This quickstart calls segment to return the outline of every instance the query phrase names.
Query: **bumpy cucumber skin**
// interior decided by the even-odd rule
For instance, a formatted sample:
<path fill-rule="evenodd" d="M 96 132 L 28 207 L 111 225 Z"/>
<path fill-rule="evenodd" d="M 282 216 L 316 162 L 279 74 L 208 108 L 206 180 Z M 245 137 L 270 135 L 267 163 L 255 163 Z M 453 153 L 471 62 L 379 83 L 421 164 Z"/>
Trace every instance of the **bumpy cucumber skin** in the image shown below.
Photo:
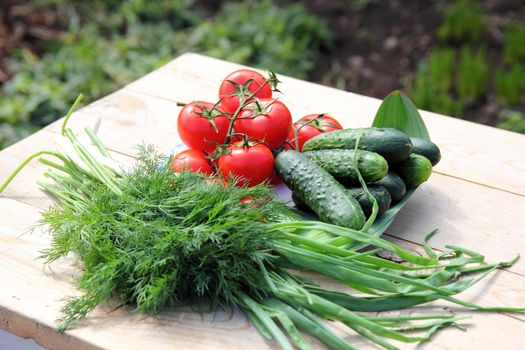
<path fill-rule="evenodd" d="M 406 194 L 406 186 L 404 182 L 399 175 L 393 172 L 389 171 L 385 177 L 380 180 L 375 182 L 374 184 L 384 186 L 389 192 L 391 196 L 392 203 L 396 203 L 403 199 Z"/>
<path fill-rule="evenodd" d="M 355 185 L 359 184 L 358 176 L 353 166 L 354 150 L 340 149 L 330 149 L 328 150 L 319 150 L 304 152 L 305 156 L 313 161 L 324 169 L 333 176 L 340 182 L 346 185 Z M 362 150 L 357 150 L 357 166 L 362 176 L 366 183 L 377 181 L 384 177 L 388 171 L 388 163 L 380 154 Z"/>
<path fill-rule="evenodd" d="M 389 192 L 384 186 L 378 185 L 368 185 L 368 189 L 371 194 L 377 202 L 378 206 L 378 212 L 377 217 L 382 216 L 390 207 L 392 201 L 391 196 Z M 372 214 L 373 205 L 362 187 L 358 187 L 354 188 L 350 188 L 348 189 L 352 196 L 358 201 L 367 218 Z"/>
<path fill-rule="evenodd" d="M 369 185 L 368 188 L 373 197 L 375 198 L 378 204 L 378 212 L 377 217 L 381 216 L 389 209 L 392 202 L 392 199 L 388 189 L 380 185 Z M 373 205 L 364 191 L 361 187 L 348 188 L 349 193 L 357 200 L 367 218 L 372 214 L 373 209 Z M 292 193 L 292 200 L 297 209 L 309 213 L 314 212 L 294 193 Z"/>
<path fill-rule="evenodd" d="M 381 155 L 391 164 L 398 163 L 408 159 L 412 149 L 412 144 L 409 137 L 400 131 L 392 128 L 375 128 L 362 128 L 338 130 L 327 133 L 323 133 L 316 136 L 306 142 L 303 147 L 303 151 L 309 151 L 325 149 L 354 149 L 360 135 L 359 149 L 365 150 L 377 153 Z"/>
<path fill-rule="evenodd" d="M 441 155 L 439 147 L 435 144 L 433 142 L 417 138 L 410 138 L 413 145 L 412 153 L 424 156 L 431 162 L 432 166 L 434 166 L 439 163 L 440 159 L 441 159 Z"/>
<path fill-rule="evenodd" d="M 285 151 L 278 154 L 275 160 L 275 169 L 278 175 L 289 188 L 310 208 L 317 214 L 322 221 L 341 226 L 359 230 L 362 228 L 365 222 L 365 216 L 359 204 L 342 185 L 337 182 L 330 174 L 302 154 L 295 151 Z"/>
<path fill-rule="evenodd" d="M 432 166 L 430 161 L 426 157 L 419 155 L 415 154 L 411 154 L 407 160 L 400 164 L 396 167 L 395 171 L 403 180 L 408 188 L 413 188 L 418 186 L 424 182 L 430 177 L 432 170 Z"/>

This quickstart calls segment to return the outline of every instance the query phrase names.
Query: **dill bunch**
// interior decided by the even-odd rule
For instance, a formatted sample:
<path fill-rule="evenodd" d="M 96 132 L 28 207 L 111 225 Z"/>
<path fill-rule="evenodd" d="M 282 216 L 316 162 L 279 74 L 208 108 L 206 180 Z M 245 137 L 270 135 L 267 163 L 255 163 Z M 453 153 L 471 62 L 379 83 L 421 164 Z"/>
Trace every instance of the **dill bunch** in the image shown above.
<path fill-rule="evenodd" d="M 271 253 L 275 232 L 269 229 L 269 224 L 294 214 L 282 203 L 274 200 L 269 188 L 264 186 L 248 188 L 235 186 L 232 182 L 226 185 L 219 181 L 191 172 L 185 172 L 175 175 L 169 170 L 168 162 L 159 167 L 162 159 L 150 149 L 143 149 L 135 167 L 120 178 L 119 185 L 121 194 L 117 196 L 109 187 L 95 180 L 82 184 L 87 195 L 81 206 L 56 205 L 44 214 L 42 222 L 47 225 L 52 236 L 52 247 L 43 252 L 43 258 L 49 263 L 72 252 L 83 264 L 83 273 L 77 281 L 79 288 L 85 292 L 83 296 L 70 300 L 64 310 L 65 315 L 60 324 L 61 329 L 69 328 L 84 318 L 98 304 L 112 297 L 122 298 L 125 302 L 135 304 L 138 311 L 146 313 L 157 313 L 170 306 L 193 301 L 197 298 L 206 298 L 214 308 L 233 303 L 238 304 L 237 298 L 240 292 L 261 298 L 267 295 L 268 287 L 261 278 L 261 264 L 271 270 L 274 257 Z M 251 198 L 248 203 L 242 199 Z"/>

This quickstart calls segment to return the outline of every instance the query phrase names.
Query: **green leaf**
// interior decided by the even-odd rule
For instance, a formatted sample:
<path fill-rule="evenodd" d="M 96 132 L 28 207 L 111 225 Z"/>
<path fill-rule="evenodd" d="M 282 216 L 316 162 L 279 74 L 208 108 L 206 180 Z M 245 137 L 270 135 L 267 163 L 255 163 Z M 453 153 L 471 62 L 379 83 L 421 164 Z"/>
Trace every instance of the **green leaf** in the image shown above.
<path fill-rule="evenodd" d="M 395 218 L 397 214 L 404 206 L 414 191 L 414 189 L 408 191 L 403 199 L 399 202 L 391 207 L 378 219 L 374 223 L 367 232 L 372 235 L 378 237 L 382 235 L 391 224 Z"/>
<path fill-rule="evenodd" d="M 419 113 L 418 109 L 408 97 L 399 91 L 393 91 L 385 98 L 380 106 L 372 124 L 373 127 L 389 127 L 397 129 L 412 137 L 416 137 L 421 139 L 430 140 L 429 134 L 424 122 Z M 401 201 L 387 211 L 380 219 L 376 220 L 370 229 L 368 230 L 370 234 L 379 237 L 390 226 L 398 212 L 402 209 L 415 190 L 410 190 Z M 356 247 L 360 247 L 359 243 Z"/>
<path fill-rule="evenodd" d="M 411 137 L 415 137 L 427 140 L 431 140 L 426 127 L 416 107 L 410 99 L 405 95 L 398 91 L 394 91 L 387 96 L 382 103 L 374 119 L 372 126 L 375 127 L 391 127 L 399 130 Z"/>

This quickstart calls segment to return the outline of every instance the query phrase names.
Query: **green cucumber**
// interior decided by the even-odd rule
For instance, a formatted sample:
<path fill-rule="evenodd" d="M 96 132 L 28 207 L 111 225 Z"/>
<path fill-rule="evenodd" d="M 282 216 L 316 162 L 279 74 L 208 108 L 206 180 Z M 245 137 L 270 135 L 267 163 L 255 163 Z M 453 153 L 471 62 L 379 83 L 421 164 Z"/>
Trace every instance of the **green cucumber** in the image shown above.
<path fill-rule="evenodd" d="M 418 186 L 424 182 L 430 177 L 432 170 L 432 165 L 430 161 L 425 157 L 420 155 L 415 154 L 411 154 L 409 158 L 405 161 L 397 166 L 394 171 L 402 178 L 408 188 L 413 188 Z"/>
<path fill-rule="evenodd" d="M 359 181 L 357 173 L 353 165 L 353 161 L 355 150 L 339 149 L 329 149 L 327 150 L 319 150 L 304 152 L 305 156 L 320 166 L 337 179 L 337 180 L 345 185 L 358 185 Z M 362 150 L 358 150 L 356 155 L 357 167 L 366 183 L 377 181 L 384 177 L 388 171 L 388 164 L 383 157 L 376 153 Z"/>
<path fill-rule="evenodd" d="M 382 216 L 390 207 L 391 202 L 392 198 L 388 190 L 384 186 L 378 185 L 369 185 L 367 187 L 370 193 L 375 199 L 378 205 L 378 212 L 377 217 Z M 367 195 L 362 187 L 357 187 L 348 189 L 352 196 L 358 201 L 366 216 L 366 218 L 370 216 L 372 212 L 373 204 Z"/>
<path fill-rule="evenodd" d="M 365 216 L 359 204 L 342 185 L 335 180 L 331 175 L 319 166 L 302 154 L 295 151 L 283 151 L 276 156 L 275 163 L 275 169 L 277 174 L 288 187 L 310 208 L 317 214 L 322 221 L 341 226 L 359 230 L 362 228 L 365 222 Z"/>
<path fill-rule="evenodd" d="M 441 158 L 440 150 L 437 145 L 430 141 L 417 138 L 410 138 L 413 145 L 412 153 L 424 156 L 431 162 L 432 166 L 438 164 Z"/>
<path fill-rule="evenodd" d="M 312 210 L 294 193 L 293 192 L 291 197 L 294 204 L 296 208 L 302 211 L 310 213 Z"/>
<path fill-rule="evenodd" d="M 402 162 L 408 158 L 412 149 L 412 144 L 409 137 L 400 131 L 392 128 L 372 128 L 347 129 L 334 131 L 317 135 L 306 142 L 303 147 L 303 151 L 309 151 L 325 149 L 354 149 L 358 138 L 360 139 L 359 144 L 359 149 L 365 150 L 377 153 L 381 155 L 391 164 Z"/>
<path fill-rule="evenodd" d="M 396 203 L 403 199 L 406 193 L 406 186 L 403 180 L 396 173 L 392 172 L 388 172 L 386 176 L 380 180 L 375 182 L 374 185 L 379 185 L 383 186 L 388 190 L 391 196 L 392 203 Z"/>

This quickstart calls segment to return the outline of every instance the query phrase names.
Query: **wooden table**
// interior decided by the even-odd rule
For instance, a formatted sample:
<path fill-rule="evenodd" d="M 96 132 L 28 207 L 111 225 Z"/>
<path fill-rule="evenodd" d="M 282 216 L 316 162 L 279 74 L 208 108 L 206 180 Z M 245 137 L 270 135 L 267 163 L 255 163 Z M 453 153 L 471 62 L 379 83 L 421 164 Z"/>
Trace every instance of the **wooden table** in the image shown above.
<path fill-rule="evenodd" d="M 49 238 L 44 229 L 38 228 L 31 234 L 26 231 L 39 220 L 40 214 L 53 202 L 34 184 L 46 168 L 35 161 L 23 171 L 0 198 L 0 328 L 24 337 L 31 337 L 44 346 L 53 349 L 261 349 L 276 348 L 275 343 L 266 341 L 239 310 L 225 310 L 215 314 L 198 314 L 189 309 L 179 309 L 164 313 L 154 318 L 133 313 L 126 307 L 115 308 L 110 305 L 99 308 L 89 320 L 80 327 L 64 334 L 55 333 L 54 323 L 64 302 L 63 298 L 78 293 L 72 285 L 72 279 L 78 272 L 72 259 L 53 264 L 51 269 L 44 269 L 41 261 L 37 259 L 40 250 L 48 246 Z M 388 231 L 387 238 L 410 249 L 420 250 L 423 237 L 437 227 L 442 232 L 431 241 L 433 247 L 440 248 L 449 243 L 470 247 L 485 254 L 489 260 L 507 260 L 519 253 L 525 253 L 525 136 L 427 112 L 422 112 L 432 138 L 442 149 L 442 160 L 427 183 L 419 188 Z M 153 144 L 166 153 L 177 143 L 176 121 L 179 109 L 175 101 L 215 100 L 221 79 L 240 66 L 196 54 L 185 54 L 159 69 L 76 112 L 69 125 L 80 132 L 84 126 L 92 125 L 99 116 L 103 120 L 98 135 L 118 159 L 124 162 L 132 161 L 134 146 L 142 141 Z M 380 100 L 281 76 L 283 99 L 296 119 L 308 113 L 329 113 L 335 115 L 347 127 L 369 126 L 379 105 Z M 468 312 L 474 316 L 465 322 L 467 332 L 453 327 L 437 334 L 430 342 L 419 347 L 425 349 L 525 349 L 525 315 Z M 496 273 L 490 278 L 459 296 L 464 299 L 484 305 L 525 306 L 525 258 L 511 268 Z M 60 127 L 60 120 L 0 153 L 0 179 L 4 179 L 28 155 L 38 150 L 53 147 L 53 139 Z M 366 348 L 373 347 L 336 325 L 337 330 L 356 346 Z M 414 349 L 414 344 L 401 346 Z M 440 307 L 446 303 L 432 303 Z"/>

